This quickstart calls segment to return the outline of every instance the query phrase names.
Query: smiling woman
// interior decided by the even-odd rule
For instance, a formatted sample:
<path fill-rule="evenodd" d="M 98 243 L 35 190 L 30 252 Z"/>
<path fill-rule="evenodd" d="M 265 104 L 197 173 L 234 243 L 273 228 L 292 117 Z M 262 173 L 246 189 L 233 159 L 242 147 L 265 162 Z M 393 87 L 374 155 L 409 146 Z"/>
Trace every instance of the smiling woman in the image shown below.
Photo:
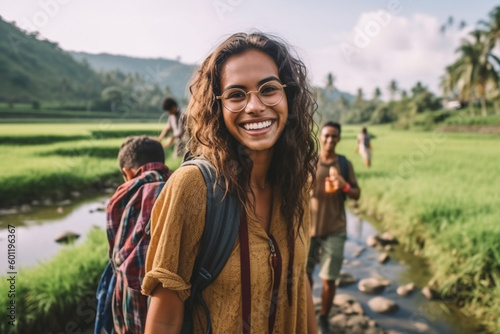
<path fill-rule="evenodd" d="M 287 100 L 283 98 L 283 88 L 279 80 L 278 68 L 271 57 L 260 51 L 254 50 L 249 50 L 233 56 L 222 66 L 221 85 L 225 91 L 222 96 L 227 96 L 229 91 L 229 98 L 222 98 L 224 121 L 228 130 L 237 141 L 248 149 L 260 154 L 267 154 L 272 158 L 272 148 L 283 131 L 288 117 L 288 109 Z M 244 93 L 235 94 L 235 90 Z M 270 152 L 265 153 L 266 149 Z M 256 91 L 256 94 L 250 94 Z M 244 89 L 249 90 L 247 93 Z"/>
<path fill-rule="evenodd" d="M 157 201 L 152 216 L 152 239 L 146 263 L 147 274 L 142 287 L 144 293 L 152 296 L 145 333 L 169 332 L 218 333 L 268 333 L 317 333 L 310 289 L 305 270 L 305 263 L 309 244 L 308 181 L 314 178 L 313 167 L 316 163 L 316 139 L 312 134 L 315 105 L 308 85 L 305 67 L 284 42 L 274 37 L 261 33 L 249 34 L 239 33 L 228 38 L 203 62 L 190 87 L 193 95 L 187 110 L 187 131 L 191 138 L 188 147 L 193 157 L 202 157 L 210 162 L 215 172 L 214 180 L 224 188 L 227 196 L 234 198 L 241 208 L 241 219 L 228 223 L 239 227 L 240 238 L 236 238 L 231 254 L 219 274 L 202 293 L 209 312 L 207 320 L 203 309 L 195 302 L 192 311 L 192 329 L 186 330 L 191 312 L 184 314 L 185 305 L 192 305 L 190 284 L 202 237 L 204 227 L 211 223 L 205 216 L 207 196 L 211 196 L 199 170 L 193 166 L 180 167 L 174 174 Z"/>

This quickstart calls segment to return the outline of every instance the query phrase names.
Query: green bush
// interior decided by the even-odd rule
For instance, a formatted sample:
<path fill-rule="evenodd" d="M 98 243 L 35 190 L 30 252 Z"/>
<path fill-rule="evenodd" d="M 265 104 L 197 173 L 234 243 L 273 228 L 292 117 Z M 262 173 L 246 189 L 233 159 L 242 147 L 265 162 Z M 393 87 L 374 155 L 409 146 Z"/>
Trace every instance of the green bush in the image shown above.
<path fill-rule="evenodd" d="M 466 111 L 462 111 L 447 119 L 446 118 L 445 124 L 448 125 L 500 125 L 500 115 L 476 116 L 471 116 L 466 114 Z"/>

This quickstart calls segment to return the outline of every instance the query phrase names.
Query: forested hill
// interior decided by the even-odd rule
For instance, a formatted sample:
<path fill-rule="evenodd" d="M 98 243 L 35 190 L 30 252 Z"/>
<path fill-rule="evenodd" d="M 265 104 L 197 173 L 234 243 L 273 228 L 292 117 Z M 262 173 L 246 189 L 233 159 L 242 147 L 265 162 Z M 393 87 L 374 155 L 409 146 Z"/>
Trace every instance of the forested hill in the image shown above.
<path fill-rule="evenodd" d="M 96 73 L 87 64 L 78 62 L 67 52 L 61 49 L 57 44 L 41 38 L 37 33 L 27 33 L 16 26 L 0 17 L 0 101 L 27 102 L 38 100 L 48 101 L 59 100 L 83 100 L 101 93 L 102 86 Z"/>
<path fill-rule="evenodd" d="M 184 64 L 178 61 L 161 58 L 138 58 L 119 55 L 115 55 L 103 53 L 99 54 L 92 54 L 81 52 L 70 52 L 75 59 L 80 61 L 85 60 L 94 70 L 99 71 L 108 72 L 114 70 L 118 70 L 126 74 L 136 73 L 143 77 L 148 84 L 155 84 L 163 88 L 168 87 L 172 94 L 179 97 L 187 96 L 187 87 L 190 80 L 196 67 L 195 65 L 190 65 Z"/>

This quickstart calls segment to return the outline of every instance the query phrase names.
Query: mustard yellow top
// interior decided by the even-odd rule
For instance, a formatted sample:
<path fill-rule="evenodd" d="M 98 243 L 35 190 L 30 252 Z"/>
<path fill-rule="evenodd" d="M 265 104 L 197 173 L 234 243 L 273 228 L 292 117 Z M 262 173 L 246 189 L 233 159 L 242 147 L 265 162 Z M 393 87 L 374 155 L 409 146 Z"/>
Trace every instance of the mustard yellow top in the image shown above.
<path fill-rule="evenodd" d="M 150 295 L 159 282 L 164 287 L 177 292 L 181 300 L 185 301 L 190 296 L 190 286 L 189 282 L 205 224 L 206 187 L 202 174 L 196 166 L 187 166 L 177 170 L 172 176 L 155 203 L 152 214 L 151 240 L 146 259 L 146 275 L 142 285 L 142 294 Z M 295 256 L 294 261 L 291 305 L 288 304 L 286 281 L 289 257 L 287 245 L 287 229 L 280 211 L 280 198 L 275 189 L 270 232 L 274 237 L 282 257 L 282 269 L 274 333 L 307 333 L 307 311 L 306 288 L 308 283 L 305 270 L 306 260 L 309 244 L 309 218 L 308 205 L 304 205 L 304 225 L 295 243 Z M 228 261 L 219 276 L 203 292 L 203 297 L 209 308 L 214 333 L 242 333 L 240 261 L 240 243 L 238 237 Z M 273 269 L 270 261 L 271 255 L 268 236 L 259 223 L 249 217 L 248 224 L 251 282 L 251 333 L 267 333 L 273 278 Z M 200 307 L 194 310 L 194 333 L 205 333 L 205 315 Z"/>

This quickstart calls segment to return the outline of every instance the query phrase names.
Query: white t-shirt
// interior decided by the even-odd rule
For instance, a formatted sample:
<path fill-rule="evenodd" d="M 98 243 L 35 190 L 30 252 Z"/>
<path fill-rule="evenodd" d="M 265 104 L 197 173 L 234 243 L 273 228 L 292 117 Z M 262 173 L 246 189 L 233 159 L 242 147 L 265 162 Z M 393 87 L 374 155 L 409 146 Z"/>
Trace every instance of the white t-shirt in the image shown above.
<path fill-rule="evenodd" d="M 183 130 L 182 123 L 180 120 L 182 115 L 181 114 L 179 110 L 176 114 L 169 114 L 168 118 L 168 122 L 172 130 L 173 137 L 177 138 L 181 137 L 184 131 Z"/>

